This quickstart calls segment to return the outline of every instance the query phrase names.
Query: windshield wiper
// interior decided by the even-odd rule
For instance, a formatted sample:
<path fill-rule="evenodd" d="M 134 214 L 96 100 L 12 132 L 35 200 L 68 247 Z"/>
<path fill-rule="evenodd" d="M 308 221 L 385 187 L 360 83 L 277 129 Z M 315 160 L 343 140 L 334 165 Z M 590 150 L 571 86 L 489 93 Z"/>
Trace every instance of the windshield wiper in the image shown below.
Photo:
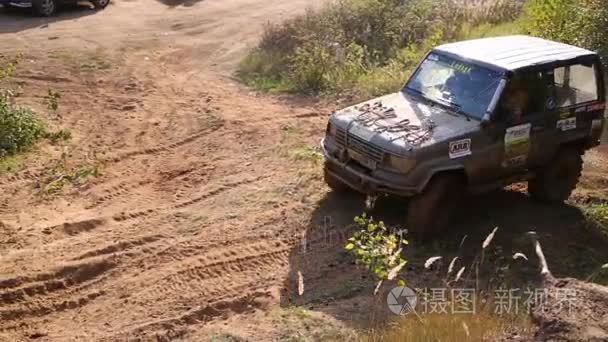
<path fill-rule="evenodd" d="M 406 86 L 406 87 L 403 88 L 404 90 L 409 91 L 421 96 L 422 97 L 426 99 L 428 99 L 422 91 L 417 89 Z"/>
<path fill-rule="evenodd" d="M 469 115 L 468 115 L 462 111 L 462 106 L 459 104 L 455 102 L 448 100 L 440 98 L 435 98 L 440 102 L 441 102 L 454 110 L 457 115 L 461 115 L 465 117 L 469 122 L 470 120 L 470 119 Z"/>

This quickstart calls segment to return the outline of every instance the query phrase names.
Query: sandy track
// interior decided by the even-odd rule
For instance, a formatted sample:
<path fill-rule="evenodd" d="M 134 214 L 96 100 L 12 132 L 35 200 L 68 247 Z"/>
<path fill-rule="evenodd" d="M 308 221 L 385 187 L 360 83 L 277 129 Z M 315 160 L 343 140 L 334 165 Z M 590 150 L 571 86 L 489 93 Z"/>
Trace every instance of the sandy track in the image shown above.
<path fill-rule="evenodd" d="M 260 98 L 227 79 L 245 49 L 255 43 L 264 24 L 270 20 L 281 20 L 316 3 L 312 1 L 206 1 L 172 7 L 156 1 L 119 1 L 100 13 L 80 8 L 70 9 L 51 19 L 30 18 L 23 14 L 0 14 L 0 44 L 5 52 L 24 52 L 26 64 L 16 78 L 25 91 L 20 101 L 41 109 L 40 98 L 50 86 L 62 93 L 60 118 L 48 116 L 53 126 L 69 128 L 75 136 L 69 147 L 71 164 L 96 162 L 103 166 L 102 175 L 83 187 L 42 198 L 35 187 L 62 149 L 46 145 L 32 155 L 27 167 L 0 180 L 2 192 L 0 266 L 0 339 L 115 339 L 156 336 L 167 337 L 181 336 L 191 329 L 201 330 L 207 321 L 261 308 L 279 301 L 279 291 L 288 272 L 288 259 L 299 223 L 287 213 L 299 206 L 282 198 L 282 188 L 291 183 L 297 166 L 286 163 L 280 149 L 283 127 L 305 121 L 307 128 L 322 131 L 324 117 L 312 106 L 293 106 L 280 99 Z M 81 66 L 89 59 L 96 61 L 98 56 L 112 65 L 92 72 Z"/>

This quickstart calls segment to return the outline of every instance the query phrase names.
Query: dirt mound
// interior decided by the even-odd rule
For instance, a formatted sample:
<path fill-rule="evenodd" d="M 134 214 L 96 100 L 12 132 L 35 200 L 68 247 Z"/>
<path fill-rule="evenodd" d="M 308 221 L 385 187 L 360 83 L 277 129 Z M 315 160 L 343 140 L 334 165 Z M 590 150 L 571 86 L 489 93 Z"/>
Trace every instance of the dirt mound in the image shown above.
<path fill-rule="evenodd" d="M 541 302 L 532 313 L 533 322 L 539 327 L 535 335 L 535 339 L 541 341 L 608 341 L 608 287 L 569 278 L 555 280 L 542 294 L 543 298 Z"/>

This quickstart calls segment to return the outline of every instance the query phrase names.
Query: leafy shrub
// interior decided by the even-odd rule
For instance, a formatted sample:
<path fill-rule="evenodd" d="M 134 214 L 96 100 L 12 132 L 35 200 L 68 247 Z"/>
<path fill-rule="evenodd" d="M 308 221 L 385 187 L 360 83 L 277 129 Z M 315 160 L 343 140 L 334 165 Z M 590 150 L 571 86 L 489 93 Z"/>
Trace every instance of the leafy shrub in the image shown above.
<path fill-rule="evenodd" d="M 382 221 L 376 222 L 364 214 L 354 218 L 354 222 L 361 229 L 357 232 L 355 232 L 344 248 L 355 257 L 357 264 L 362 265 L 373 273 L 380 283 L 385 280 L 391 280 L 396 278 L 398 274 L 406 263 L 406 261 L 402 256 L 403 248 L 409 243 L 395 232 L 390 231 Z M 404 280 L 399 280 L 400 285 L 405 285 Z"/>
<path fill-rule="evenodd" d="M 355 93 L 360 96 L 367 96 L 398 89 L 420 57 L 431 47 L 440 42 L 452 40 L 458 37 L 465 22 L 469 25 L 493 24 L 513 20 L 519 15 L 521 6 L 519 1 L 498 0 L 485 4 L 475 4 L 462 5 L 461 1 L 417 0 L 342 0 L 328 4 L 319 11 L 309 11 L 280 25 L 268 25 L 258 46 L 241 62 L 238 75 L 248 84 L 264 90 L 283 90 L 307 93 Z"/>
<path fill-rule="evenodd" d="M 525 7 L 526 29 L 535 35 L 579 46 L 598 51 L 603 58 L 604 62 L 608 61 L 608 42 L 605 38 L 608 34 L 608 7 L 605 0 L 530 0 Z"/>
<path fill-rule="evenodd" d="M 42 121 L 40 121 L 32 110 L 15 106 L 10 102 L 10 98 L 6 95 L 0 95 L 0 157 L 14 154 L 23 150 L 32 145 L 46 134 L 46 128 Z"/>

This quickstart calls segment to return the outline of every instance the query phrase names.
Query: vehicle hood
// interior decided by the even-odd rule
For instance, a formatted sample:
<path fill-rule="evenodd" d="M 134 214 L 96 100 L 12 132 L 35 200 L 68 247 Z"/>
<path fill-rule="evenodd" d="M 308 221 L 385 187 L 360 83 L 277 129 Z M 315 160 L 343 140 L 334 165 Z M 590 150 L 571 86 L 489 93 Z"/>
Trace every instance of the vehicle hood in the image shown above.
<path fill-rule="evenodd" d="M 466 134 L 479 128 L 479 121 L 448 111 L 443 107 L 416 100 L 402 92 L 398 92 L 370 100 L 335 112 L 330 121 L 345 131 L 348 127 L 349 134 L 353 134 L 387 151 L 399 154 L 407 154 L 413 150 L 422 148 Z M 396 132 L 391 132 L 385 128 L 390 127 L 397 128 L 396 124 L 407 119 L 410 125 L 421 127 L 418 131 L 403 130 Z M 373 113 L 388 113 L 389 118 L 376 120 L 372 119 L 379 116 Z M 366 123 L 366 118 L 371 118 Z M 417 136 L 422 138 L 416 140 Z"/>

